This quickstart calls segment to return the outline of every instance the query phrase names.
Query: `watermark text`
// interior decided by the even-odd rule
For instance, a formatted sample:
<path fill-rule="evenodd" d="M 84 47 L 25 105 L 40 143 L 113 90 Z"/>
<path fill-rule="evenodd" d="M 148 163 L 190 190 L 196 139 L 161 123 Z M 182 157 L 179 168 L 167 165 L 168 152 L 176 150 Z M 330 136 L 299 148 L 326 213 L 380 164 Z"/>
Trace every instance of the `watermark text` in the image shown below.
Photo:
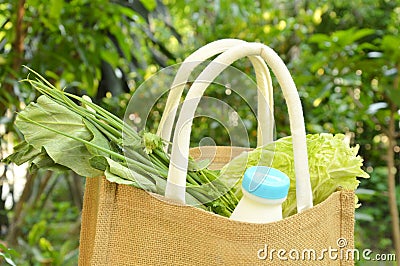
<path fill-rule="evenodd" d="M 389 254 L 375 253 L 370 249 L 365 249 L 361 250 L 353 248 L 346 248 L 347 244 L 347 240 L 344 238 L 339 238 L 335 247 L 330 246 L 319 250 L 310 248 L 302 249 L 278 249 L 271 247 L 266 244 L 256 252 L 259 260 L 263 260 L 298 261 L 311 261 L 334 260 L 357 261 L 361 260 L 370 261 L 396 261 L 396 254 Z"/>

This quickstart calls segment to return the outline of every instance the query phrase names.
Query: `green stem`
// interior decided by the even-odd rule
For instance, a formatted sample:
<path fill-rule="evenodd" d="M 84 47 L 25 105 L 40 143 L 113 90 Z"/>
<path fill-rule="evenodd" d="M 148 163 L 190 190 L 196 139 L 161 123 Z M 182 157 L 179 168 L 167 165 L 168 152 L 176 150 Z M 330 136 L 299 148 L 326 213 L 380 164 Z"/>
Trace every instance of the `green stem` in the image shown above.
<path fill-rule="evenodd" d="M 81 102 L 85 104 L 89 107 L 94 109 L 94 110 L 100 114 L 110 122 L 113 126 L 117 127 L 120 131 L 128 133 L 131 136 L 136 138 L 134 139 L 138 139 L 140 138 L 137 133 L 136 131 L 135 131 L 131 128 L 125 125 L 125 123 L 119 118 L 113 114 L 93 103 L 73 94 L 68 93 L 64 92 L 64 94 Z"/>
<path fill-rule="evenodd" d="M 27 79 L 25 81 L 29 82 L 35 89 L 44 94 L 54 99 L 57 103 L 61 104 L 66 107 L 70 110 L 82 116 L 95 116 L 100 119 L 108 122 L 104 123 L 113 134 L 123 135 L 121 132 L 124 132 L 134 139 L 139 139 L 137 132 L 132 129 L 124 124 L 123 121 L 111 113 L 102 108 L 97 105 L 85 100 L 81 97 L 62 91 L 55 89 L 50 88 L 44 84 L 38 81 Z M 70 99 L 68 97 L 75 99 L 85 104 L 90 107 L 96 111 L 96 113 L 92 112 L 87 109 L 77 105 Z"/>

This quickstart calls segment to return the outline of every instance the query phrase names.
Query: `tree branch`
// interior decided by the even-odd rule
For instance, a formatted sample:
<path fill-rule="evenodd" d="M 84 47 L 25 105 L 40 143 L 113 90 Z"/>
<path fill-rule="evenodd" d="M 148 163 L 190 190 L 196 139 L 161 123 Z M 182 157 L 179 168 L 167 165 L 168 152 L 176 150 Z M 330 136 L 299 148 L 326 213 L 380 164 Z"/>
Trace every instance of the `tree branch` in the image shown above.
<path fill-rule="evenodd" d="M 13 70 L 17 72 L 20 69 L 22 62 L 24 50 L 24 46 L 25 32 L 23 25 L 23 20 L 25 12 L 25 0 L 19 0 L 17 6 L 17 14 L 15 31 L 16 37 L 13 44 L 14 54 L 15 52 L 13 63 Z"/>
<path fill-rule="evenodd" d="M 396 195 L 395 172 L 395 159 L 394 148 L 396 144 L 395 135 L 395 125 L 396 121 L 395 119 L 395 115 L 397 111 L 397 107 L 392 103 L 390 105 L 390 118 L 388 128 L 388 134 L 389 144 L 387 154 L 388 180 L 389 206 L 392 222 L 392 237 L 394 244 L 397 257 L 400 257 L 400 230 L 399 213 L 397 205 Z"/>
<path fill-rule="evenodd" d="M 25 30 L 23 26 L 23 20 L 25 12 L 25 0 L 18 0 L 18 3 L 16 5 L 16 9 L 15 32 L 15 38 L 12 44 L 13 54 L 12 69 L 10 73 L 11 81 L 18 77 L 16 77 L 15 73 L 18 73 L 21 67 L 23 58 L 24 48 Z M 5 91 L 12 97 L 14 96 L 13 84 L 7 82 L 4 87 Z M 0 110 L 6 110 L 4 104 L 0 103 Z"/>

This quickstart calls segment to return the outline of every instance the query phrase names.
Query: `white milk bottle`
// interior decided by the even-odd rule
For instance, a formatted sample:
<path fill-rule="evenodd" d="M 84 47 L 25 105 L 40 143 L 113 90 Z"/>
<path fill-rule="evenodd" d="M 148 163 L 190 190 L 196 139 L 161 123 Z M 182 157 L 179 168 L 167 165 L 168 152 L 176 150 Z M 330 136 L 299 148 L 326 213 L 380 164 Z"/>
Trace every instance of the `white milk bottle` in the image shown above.
<path fill-rule="evenodd" d="M 246 170 L 243 178 L 242 185 L 243 196 L 230 217 L 230 219 L 240 221 L 254 223 L 267 223 L 280 220 L 282 219 L 282 204 L 286 199 L 290 184 L 290 180 L 287 175 L 276 169 L 264 166 L 253 166 Z"/>

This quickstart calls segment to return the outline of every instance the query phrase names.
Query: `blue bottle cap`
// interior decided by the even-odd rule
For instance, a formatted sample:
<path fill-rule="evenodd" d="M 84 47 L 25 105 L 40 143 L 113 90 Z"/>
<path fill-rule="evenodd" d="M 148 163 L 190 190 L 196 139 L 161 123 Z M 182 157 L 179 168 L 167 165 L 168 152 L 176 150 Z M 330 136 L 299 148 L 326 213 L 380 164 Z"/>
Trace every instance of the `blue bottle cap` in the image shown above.
<path fill-rule="evenodd" d="M 247 169 L 245 173 L 243 178 L 242 185 L 243 189 L 255 196 L 257 196 L 266 199 L 281 199 L 286 197 L 289 189 L 290 184 L 290 180 L 288 176 L 282 172 L 276 169 L 270 167 L 262 166 L 254 166 Z"/>

